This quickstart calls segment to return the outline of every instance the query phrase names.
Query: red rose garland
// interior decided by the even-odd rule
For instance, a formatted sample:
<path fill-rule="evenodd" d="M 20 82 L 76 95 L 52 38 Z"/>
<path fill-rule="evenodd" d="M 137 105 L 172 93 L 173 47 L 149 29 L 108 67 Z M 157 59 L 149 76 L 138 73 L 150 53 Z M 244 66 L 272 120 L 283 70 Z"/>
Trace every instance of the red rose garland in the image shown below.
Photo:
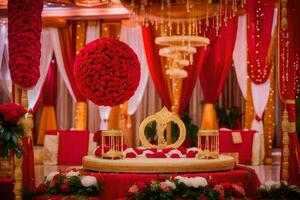
<path fill-rule="evenodd" d="M 8 27 L 9 49 L 9 66 L 12 80 L 22 88 L 28 88 L 34 86 L 38 80 L 40 76 L 39 70 L 40 58 L 41 53 L 40 50 L 41 46 L 40 42 L 41 28 L 42 28 L 41 13 L 43 6 L 42 0 L 8 0 Z"/>
<path fill-rule="evenodd" d="M 98 105 L 108 106 L 112 106 L 120 104 L 128 100 L 134 93 L 138 86 L 140 78 L 140 64 L 135 53 L 127 44 L 111 38 L 100 38 L 86 45 L 77 56 L 75 61 L 74 70 L 75 78 L 78 84 L 78 88 L 85 97 Z"/>

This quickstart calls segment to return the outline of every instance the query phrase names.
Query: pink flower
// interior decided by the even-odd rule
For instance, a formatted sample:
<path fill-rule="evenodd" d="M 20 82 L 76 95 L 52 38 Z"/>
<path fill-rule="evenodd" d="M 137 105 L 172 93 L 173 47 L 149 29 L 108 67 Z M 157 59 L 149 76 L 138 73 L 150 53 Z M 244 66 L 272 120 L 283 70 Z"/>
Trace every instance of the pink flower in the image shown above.
<path fill-rule="evenodd" d="M 219 193 L 220 197 L 221 198 L 225 196 L 225 194 L 224 187 L 220 184 L 218 184 L 214 186 L 214 189 Z"/>
<path fill-rule="evenodd" d="M 135 184 L 131 186 L 128 191 L 130 194 L 136 194 L 140 191 L 139 190 L 136 184 Z"/>
<path fill-rule="evenodd" d="M 169 185 L 165 182 L 160 182 L 160 187 L 163 192 L 168 192 L 170 190 Z"/>
<path fill-rule="evenodd" d="M 245 195 L 245 191 L 243 187 L 236 184 L 233 184 L 232 186 L 235 196 L 240 197 L 246 196 Z"/>

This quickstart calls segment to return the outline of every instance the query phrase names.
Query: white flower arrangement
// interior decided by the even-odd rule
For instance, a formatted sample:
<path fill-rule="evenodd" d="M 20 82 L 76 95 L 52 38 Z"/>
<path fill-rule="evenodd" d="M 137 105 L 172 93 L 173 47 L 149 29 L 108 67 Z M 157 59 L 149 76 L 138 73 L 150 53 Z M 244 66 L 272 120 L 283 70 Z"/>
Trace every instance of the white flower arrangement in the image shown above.
<path fill-rule="evenodd" d="M 268 181 L 266 182 L 260 186 L 261 189 L 270 190 L 272 188 L 280 188 L 280 184 L 281 186 L 280 182 L 270 181 Z"/>
<path fill-rule="evenodd" d="M 79 175 L 79 171 L 74 171 L 72 170 L 66 174 L 66 177 L 70 178 L 68 177 L 78 176 Z"/>
<path fill-rule="evenodd" d="M 202 177 L 197 177 L 187 178 L 189 177 L 176 176 L 175 179 L 177 179 L 179 183 L 182 183 L 189 187 L 193 187 L 196 188 L 200 187 L 204 187 L 209 184 L 208 183 L 206 179 Z"/>
<path fill-rule="evenodd" d="M 176 187 L 175 183 L 169 180 L 166 180 L 165 183 L 173 190 L 177 189 L 176 188 Z"/>
<path fill-rule="evenodd" d="M 46 180 L 46 182 L 48 182 L 52 181 L 55 175 L 59 174 L 59 172 L 58 171 L 54 171 L 52 172 L 51 172 L 47 175 Z"/>
<path fill-rule="evenodd" d="M 81 179 L 81 183 L 84 187 L 97 186 L 97 181 L 96 177 L 92 176 L 83 176 Z"/>

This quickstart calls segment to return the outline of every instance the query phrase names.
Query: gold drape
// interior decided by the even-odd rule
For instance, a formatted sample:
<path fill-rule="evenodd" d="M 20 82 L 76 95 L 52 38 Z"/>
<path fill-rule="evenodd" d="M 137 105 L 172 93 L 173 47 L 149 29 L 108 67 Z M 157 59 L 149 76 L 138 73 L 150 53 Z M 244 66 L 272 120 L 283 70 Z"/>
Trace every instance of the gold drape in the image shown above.
<path fill-rule="evenodd" d="M 247 79 L 247 91 L 246 104 L 245 121 L 245 125 L 244 127 L 248 129 L 251 129 L 251 126 L 254 114 L 253 100 L 252 98 L 251 81 L 248 77 Z"/>
<path fill-rule="evenodd" d="M 270 89 L 268 102 L 264 112 L 264 117 L 263 121 L 264 127 L 264 137 L 266 154 L 265 159 L 265 164 L 272 164 L 272 145 L 275 129 L 275 91 L 274 72 L 274 67 L 272 67 L 272 69 L 270 73 Z"/>
<path fill-rule="evenodd" d="M 57 124 L 56 117 L 55 113 L 54 106 L 43 106 L 41 115 L 40 120 L 38 132 L 38 135 L 37 144 L 42 145 L 43 145 L 44 141 L 44 135 L 47 130 L 57 130 Z"/>
<path fill-rule="evenodd" d="M 86 130 L 87 128 L 87 102 L 83 101 L 79 102 L 76 102 L 75 107 L 75 129 L 78 130 Z M 84 46 L 85 46 L 86 30 L 86 22 L 84 21 L 77 21 L 76 24 L 76 53 L 77 55 Z"/>

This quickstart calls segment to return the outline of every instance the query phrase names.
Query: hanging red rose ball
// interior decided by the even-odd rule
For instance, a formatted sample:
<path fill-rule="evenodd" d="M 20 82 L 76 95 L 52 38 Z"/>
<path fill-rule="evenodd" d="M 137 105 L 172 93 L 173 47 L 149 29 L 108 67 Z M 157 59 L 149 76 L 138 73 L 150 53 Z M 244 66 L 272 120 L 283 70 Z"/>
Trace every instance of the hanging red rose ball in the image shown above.
<path fill-rule="evenodd" d="M 100 38 L 88 44 L 80 51 L 75 60 L 74 69 L 75 78 L 79 89 L 83 95 L 97 105 L 108 106 L 112 106 L 120 104 L 128 100 L 134 93 L 138 86 L 140 78 L 140 65 L 136 53 L 126 44 L 113 38 Z"/>

